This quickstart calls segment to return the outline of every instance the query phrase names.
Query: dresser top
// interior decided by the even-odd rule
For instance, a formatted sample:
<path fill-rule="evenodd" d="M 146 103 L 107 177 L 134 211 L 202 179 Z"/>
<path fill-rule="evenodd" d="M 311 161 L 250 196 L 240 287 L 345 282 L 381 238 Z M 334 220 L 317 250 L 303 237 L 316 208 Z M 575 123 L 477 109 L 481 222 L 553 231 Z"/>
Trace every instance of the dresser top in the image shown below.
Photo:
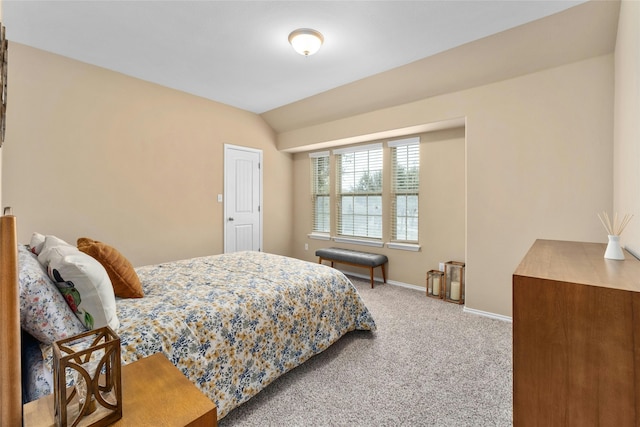
<path fill-rule="evenodd" d="M 525 276 L 557 281 L 574 283 L 640 292 L 640 262 L 632 255 L 624 250 L 625 261 L 604 259 L 607 244 L 548 240 L 536 240 L 513 274 L 517 276 Z"/>

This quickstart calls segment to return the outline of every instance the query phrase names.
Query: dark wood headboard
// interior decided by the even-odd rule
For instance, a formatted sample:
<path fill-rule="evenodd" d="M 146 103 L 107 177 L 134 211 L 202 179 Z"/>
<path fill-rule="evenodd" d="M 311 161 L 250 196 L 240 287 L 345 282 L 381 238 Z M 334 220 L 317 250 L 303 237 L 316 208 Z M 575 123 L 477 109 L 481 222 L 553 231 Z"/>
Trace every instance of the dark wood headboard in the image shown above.
<path fill-rule="evenodd" d="M 0 380 L 0 426 L 22 426 L 21 356 L 20 320 L 19 305 L 18 272 L 17 237 L 17 228 L 16 219 L 6 207 L 4 215 L 0 217 Z"/>

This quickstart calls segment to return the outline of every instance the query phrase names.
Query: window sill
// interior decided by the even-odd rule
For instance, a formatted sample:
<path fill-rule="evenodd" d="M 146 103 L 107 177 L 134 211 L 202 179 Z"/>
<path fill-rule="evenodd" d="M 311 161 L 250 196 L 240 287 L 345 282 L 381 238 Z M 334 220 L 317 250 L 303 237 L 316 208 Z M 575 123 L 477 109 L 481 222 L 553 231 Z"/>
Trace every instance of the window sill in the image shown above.
<path fill-rule="evenodd" d="M 334 237 L 333 240 L 338 243 L 347 243 L 351 244 L 367 246 L 376 247 L 383 247 L 384 245 L 383 241 L 364 240 L 352 238 L 342 237 Z"/>
<path fill-rule="evenodd" d="M 307 235 L 308 238 L 320 240 L 325 240 L 327 241 L 331 239 L 330 235 L 329 234 L 311 233 Z"/>
<path fill-rule="evenodd" d="M 400 243 L 395 243 L 391 242 L 386 244 L 389 249 L 392 249 L 417 252 L 421 249 L 420 245 L 416 244 Z"/>
<path fill-rule="evenodd" d="M 332 240 L 338 243 L 342 243 L 366 246 L 375 247 L 384 247 L 385 243 L 381 241 L 369 240 L 346 237 L 332 237 L 328 234 L 316 233 L 311 233 L 306 236 L 311 239 L 328 241 Z M 385 245 L 390 249 L 417 252 L 421 250 L 421 246 L 417 244 L 389 242 Z"/>

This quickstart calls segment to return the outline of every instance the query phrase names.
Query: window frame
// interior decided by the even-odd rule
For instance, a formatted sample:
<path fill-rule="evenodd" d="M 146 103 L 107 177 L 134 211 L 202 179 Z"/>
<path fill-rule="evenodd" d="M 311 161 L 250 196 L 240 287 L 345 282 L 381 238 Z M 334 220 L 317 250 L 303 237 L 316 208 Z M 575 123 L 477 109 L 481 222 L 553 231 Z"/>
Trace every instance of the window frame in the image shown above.
<path fill-rule="evenodd" d="M 390 150 L 390 178 L 391 183 L 389 192 L 390 198 L 390 244 L 407 244 L 414 245 L 419 244 L 419 236 L 420 214 L 419 210 L 420 192 L 420 137 L 411 137 L 386 142 Z M 414 179 L 407 175 L 402 178 L 399 174 L 399 168 L 400 162 L 406 171 L 416 167 Z M 400 207 L 399 198 L 405 198 L 405 215 L 398 215 Z M 413 203 L 415 214 L 409 216 L 408 208 L 410 196 L 415 199 Z M 399 221 L 402 217 L 404 224 L 403 232 L 399 229 Z M 415 224 L 415 232 L 410 234 L 411 221 Z M 399 154 L 403 155 L 402 163 L 398 158 Z M 400 149 L 406 149 L 406 153 L 400 153 Z"/>
<path fill-rule="evenodd" d="M 364 145 L 355 146 L 333 150 L 336 168 L 334 175 L 336 179 L 335 187 L 336 191 L 336 211 L 335 215 L 336 229 L 336 242 L 345 241 L 366 244 L 382 245 L 384 229 L 384 154 L 382 142 Z M 349 213 L 345 213 L 347 199 L 352 198 L 352 207 Z M 349 169 L 345 169 L 346 161 L 351 156 Z M 348 181 L 352 188 L 349 188 L 345 185 Z M 350 223 L 351 227 L 347 229 L 344 227 Z M 358 189 L 359 185 L 368 187 Z M 368 182 L 364 179 L 368 176 Z M 366 162 L 366 168 L 363 167 Z"/>
<path fill-rule="evenodd" d="M 312 235 L 325 236 L 328 238 L 331 232 L 331 226 L 332 222 L 330 194 L 331 193 L 330 166 L 330 152 L 328 151 L 309 153 L 311 168 L 311 192 L 312 214 Z M 319 198 L 326 198 L 326 209 L 323 213 L 326 217 L 326 221 L 319 221 L 318 202 Z M 324 161 L 326 166 L 324 174 L 318 174 L 321 161 Z M 319 184 L 319 180 L 324 178 L 327 183 L 323 186 Z M 321 223 L 326 225 L 326 227 L 319 227 Z"/>

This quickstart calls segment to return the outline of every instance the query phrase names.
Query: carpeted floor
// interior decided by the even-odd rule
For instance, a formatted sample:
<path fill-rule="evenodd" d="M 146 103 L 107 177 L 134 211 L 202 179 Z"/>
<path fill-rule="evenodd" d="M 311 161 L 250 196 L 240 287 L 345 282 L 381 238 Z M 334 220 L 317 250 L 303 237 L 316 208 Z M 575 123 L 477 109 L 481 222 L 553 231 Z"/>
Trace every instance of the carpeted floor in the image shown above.
<path fill-rule="evenodd" d="M 419 291 L 378 283 L 373 290 L 367 281 L 351 277 L 379 327 L 375 333 L 359 331 L 349 333 L 328 349 L 272 383 L 256 396 L 230 413 L 218 423 L 222 427 L 241 426 L 512 426 L 512 323 L 464 313 L 461 306 L 429 298 Z"/>

